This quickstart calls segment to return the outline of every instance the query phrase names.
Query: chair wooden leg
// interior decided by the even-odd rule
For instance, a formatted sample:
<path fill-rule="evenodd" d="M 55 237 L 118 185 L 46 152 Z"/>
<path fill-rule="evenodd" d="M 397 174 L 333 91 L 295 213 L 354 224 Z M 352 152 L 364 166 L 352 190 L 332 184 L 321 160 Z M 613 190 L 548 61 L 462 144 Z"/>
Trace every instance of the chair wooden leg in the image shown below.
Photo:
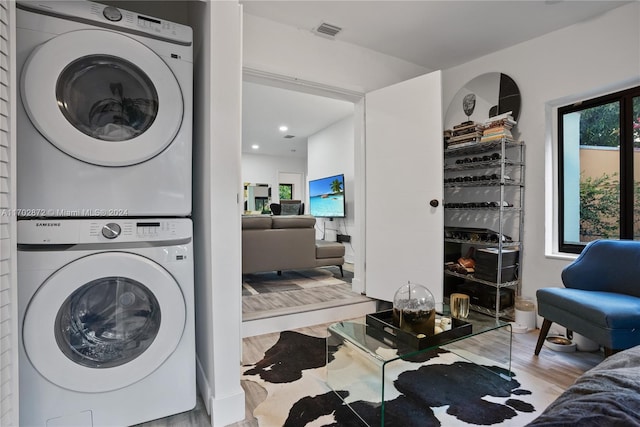
<path fill-rule="evenodd" d="M 343 270 L 343 266 L 341 265 L 339 265 L 340 273 L 341 273 L 341 277 L 344 277 Z"/>
<path fill-rule="evenodd" d="M 622 350 L 617 350 L 606 347 L 604 347 L 604 354 L 605 358 L 606 358 L 612 355 L 621 351 Z"/>
<path fill-rule="evenodd" d="M 539 335 L 534 354 L 537 356 L 540 352 L 548 333 L 553 322 L 549 320 L 545 319 L 544 319 Z"/>

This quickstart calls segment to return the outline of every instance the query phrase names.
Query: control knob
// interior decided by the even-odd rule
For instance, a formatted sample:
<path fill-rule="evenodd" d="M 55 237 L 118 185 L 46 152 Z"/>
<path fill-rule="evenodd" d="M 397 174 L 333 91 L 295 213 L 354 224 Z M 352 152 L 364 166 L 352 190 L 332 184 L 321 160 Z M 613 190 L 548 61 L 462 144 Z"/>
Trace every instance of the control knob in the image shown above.
<path fill-rule="evenodd" d="M 110 6 L 108 6 L 103 9 L 103 16 L 110 21 L 115 22 L 120 21 L 122 18 L 122 14 L 116 7 Z"/>
<path fill-rule="evenodd" d="M 101 232 L 104 237 L 108 239 L 113 239 L 119 236 L 121 232 L 121 227 L 116 223 L 108 223 L 102 227 L 102 231 Z"/>

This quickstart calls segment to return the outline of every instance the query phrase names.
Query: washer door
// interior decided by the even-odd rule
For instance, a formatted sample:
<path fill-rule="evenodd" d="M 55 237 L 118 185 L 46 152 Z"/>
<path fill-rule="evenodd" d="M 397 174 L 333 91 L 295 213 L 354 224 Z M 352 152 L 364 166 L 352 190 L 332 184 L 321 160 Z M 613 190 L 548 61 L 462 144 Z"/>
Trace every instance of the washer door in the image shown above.
<path fill-rule="evenodd" d="M 171 274 L 159 265 L 142 256 L 121 252 L 106 252 L 87 256 L 71 262 L 54 273 L 42 284 L 29 303 L 23 323 L 23 340 L 27 356 L 36 369 L 47 379 L 58 386 L 81 392 L 103 392 L 118 389 L 137 382 L 153 372 L 173 353 L 181 339 L 186 323 L 185 301 L 179 286 Z"/>
<path fill-rule="evenodd" d="M 143 162 L 159 154 L 172 142 L 182 123 L 184 104 L 181 90 L 174 75 L 167 65 L 157 54 L 141 43 L 122 34 L 103 30 L 79 30 L 60 35 L 42 44 L 31 53 L 22 70 L 21 90 L 24 107 L 32 123 L 45 138 L 63 152 L 81 161 L 102 166 L 126 166 Z"/>

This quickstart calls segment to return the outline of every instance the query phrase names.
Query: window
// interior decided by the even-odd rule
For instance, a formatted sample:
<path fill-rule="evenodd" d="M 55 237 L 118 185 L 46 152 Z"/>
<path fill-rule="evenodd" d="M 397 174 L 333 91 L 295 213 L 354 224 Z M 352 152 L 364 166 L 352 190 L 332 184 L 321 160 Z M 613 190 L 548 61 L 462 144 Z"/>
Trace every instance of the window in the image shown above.
<path fill-rule="evenodd" d="M 293 196 L 292 197 L 293 191 L 293 184 L 284 184 L 280 183 L 279 186 L 279 199 L 282 200 L 292 200 Z"/>
<path fill-rule="evenodd" d="M 634 88 L 559 108 L 558 114 L 559 162 L 559 248 L 561 252 L 579 253 L 588 242 L 602 238 L 640 240 L 640 88 L 640 87 Z"/>

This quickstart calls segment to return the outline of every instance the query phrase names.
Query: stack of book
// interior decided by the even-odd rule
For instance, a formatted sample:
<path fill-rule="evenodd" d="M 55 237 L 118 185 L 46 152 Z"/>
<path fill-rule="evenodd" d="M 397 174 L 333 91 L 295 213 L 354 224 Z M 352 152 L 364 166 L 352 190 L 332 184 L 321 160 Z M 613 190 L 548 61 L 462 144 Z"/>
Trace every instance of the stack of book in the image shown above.
<path fill-rule="evenodd" d="M 501 115 L 492 117 L 485 121 L 483 128 L 482 136 L 480 142 L 486 142 L 499 141 L 503 139 L 509 141 L 513 141 L 513 138 L 511 130 L 516 124 L 510 111 Z"/>
<path fill-rule="evenodd" d="M 443 131 L 443 136 L 445 148 L 447 147 L 450 139 L 453 135 L 453 131 L 451 129 L 447 129 Z"/>
<path fill-rule="evenodd" d="M 467 121 L 455 126 L 454 126 L 450 136 L 447 141 L 447 148 L 454 148 L 463 147 L 480 142 L 482 135 L 482 126 L 475 122 L 471 121 Z"/>

